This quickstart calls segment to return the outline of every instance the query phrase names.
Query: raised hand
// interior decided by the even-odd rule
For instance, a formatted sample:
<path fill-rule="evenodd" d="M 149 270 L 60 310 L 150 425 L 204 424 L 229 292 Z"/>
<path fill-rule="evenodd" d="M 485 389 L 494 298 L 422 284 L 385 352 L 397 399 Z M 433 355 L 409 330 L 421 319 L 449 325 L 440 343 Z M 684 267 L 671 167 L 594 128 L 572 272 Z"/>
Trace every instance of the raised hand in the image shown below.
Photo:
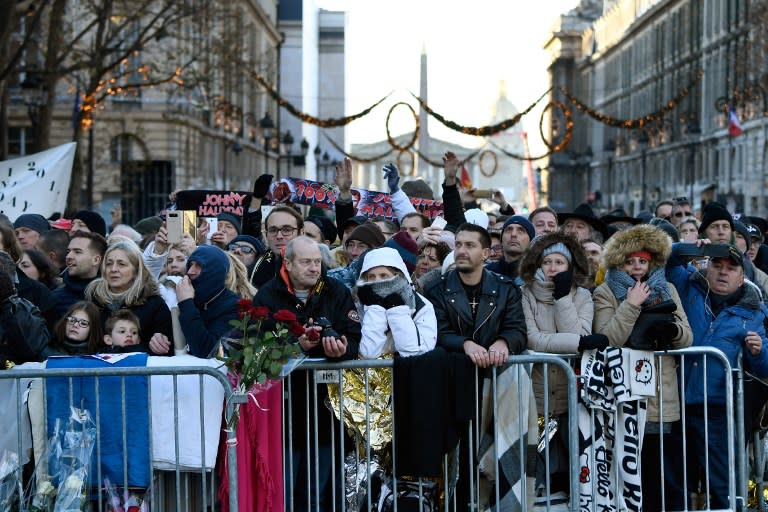
<path fill-rule="evenodd" d="M 346 156 L 343 161 L 336 164 L 336 171 L 334 181 L 340 192 L 340 199 L 351 200 L 352 172 L 352 165 L 351 160 Z"/>
<path fill-rule="evenodd" d="M 387 181 L 389 189 L 391 194 L 393 194 L 399 190 L 399 184 L 400 178 L 399 171 L 396 165 L 390 162 L 383 167 L 384 177 Z"/>
<path fill-rule="evenodd" d="M 447 151 L 442 158 L 444 163 L 445 183 L 448 186 L 452 186 L 456 184 L 456 178 L 459 167 L 461 162 L 453 152 Z"/>

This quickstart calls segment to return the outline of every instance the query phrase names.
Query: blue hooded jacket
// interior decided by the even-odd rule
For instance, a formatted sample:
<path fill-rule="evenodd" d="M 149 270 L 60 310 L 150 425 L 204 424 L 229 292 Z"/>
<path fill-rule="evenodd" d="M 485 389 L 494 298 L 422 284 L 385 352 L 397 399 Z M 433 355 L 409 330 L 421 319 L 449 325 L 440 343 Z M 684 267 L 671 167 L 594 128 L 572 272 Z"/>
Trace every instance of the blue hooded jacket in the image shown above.
<path fill-rule="evenodd" d="M 737 366 L 739 352 L 743 350 L 744 368 L 760 377 L 768 377 L 768 341 L 764 325 L 766 318 L 766 310 L 756 290 L 749 284 L 744 284 L 744 293 L 738 302 L 722 309 L 716 317 L 712 314 L 710 294 L 707 281 L 701 272 L 685 264 L 677 254 L 678 244 L 674 244 L 672 254 L 667 263 L 666 273 L 668 281 L 674 284 L 677 289 L 693 332 L 693 347 L 700 346 L 713 347 L 723 351 L 733 369 Z M 701 355 L 685 359 L 684 391 L 686 404 L 702 404 L 704 400 L 704 382 L 706 378 L 708 402 L 712 404 L 725 404 L 725 374 L 722 363 L 712 357 L 707 357 L 706 375 Z M 748 351 L 743 349 L 744 339 L 748 331 L 758 332 L 763 341 L 762 350 L 756 357 Z"/>
<path fill-rule="evenodd" d="M 237 295 L 225 287 L 225 280 L 229 267 L 229 260 L 224 252 L 216 247 L 204 245 L 197 248 L 188 259 L 187 266 L 194 262 L 200 266 L 201 271 L 198 277 L 191 281 L 195 291 L 195 298 L 179 302 L 179 320 L 191 354 L 197 357 L 208 358 L 213 356 L 212 352 L 217 348 L 220 338 L 227 335 L 232 328 L 229 322 L 238 318 L 237 311 Z"/>

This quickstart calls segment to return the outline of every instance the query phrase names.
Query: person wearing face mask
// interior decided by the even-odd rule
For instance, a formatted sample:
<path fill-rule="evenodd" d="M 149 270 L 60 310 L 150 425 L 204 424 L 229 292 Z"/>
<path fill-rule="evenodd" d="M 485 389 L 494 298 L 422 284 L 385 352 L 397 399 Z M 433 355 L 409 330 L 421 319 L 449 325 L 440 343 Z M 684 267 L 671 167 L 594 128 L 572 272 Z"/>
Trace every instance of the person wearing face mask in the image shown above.
<path fill-rule="evenodd" d="M 409 273 L 399 253 L 388 246 L 366 252 L 361 270 L 361 276 L 357 283 L 357 296 L 363 307 L 363 314 L 361 318 L 361 339 L 359 353 L 361 358 L 376 358 L 383 354 L 396 352 L 402 356 L 418 355 L 433 349 L 436 343 L 437 325 L 433 306 L 426 298 L 414 291 Z"/>
<path fill-rule="evenodd" d="M 676 289 L 665 277 L 665 264 L 671 252 L 671 238 L 657 226 L 645 224 L 615 233 L 604 246 L 602 262 L 606 270 L 605 281 L 595 289 L 593 296 L 594 308 L 593 332 L 605 334 L 611 346 L 633 348 L 630 338 L 643 323 L 643 316 L 665 305 L 667 312 L 662 319 L 655 320 L 641 338 L 656 343 L 646 350 L 665 350 L 688 347 L 692 341 L 691 328 Z M 642 438 L 641 470 L 643 510 L 662 510 L 661 489 L 669 483 L 673 461 L 680 454 L 672 451 L 671 434 L 673 423 L 680 419 L 680 406 L 675 358 L 669 356 L 654 357 L 657 379 L 657 395 L 648 400 L 644 434 Z M 661 481 L 659 469 L 664 464 L 665 481 Z M 660 450 L 662 436 L 664 436 L 664 454 Z"/>

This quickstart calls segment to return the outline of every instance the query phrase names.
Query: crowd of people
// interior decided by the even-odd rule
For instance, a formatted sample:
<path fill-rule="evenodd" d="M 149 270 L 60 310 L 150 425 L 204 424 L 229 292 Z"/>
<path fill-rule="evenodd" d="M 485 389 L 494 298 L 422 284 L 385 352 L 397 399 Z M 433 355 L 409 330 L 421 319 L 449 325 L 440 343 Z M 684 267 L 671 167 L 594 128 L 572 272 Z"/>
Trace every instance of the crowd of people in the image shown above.
<path fill-rule="evenodd" d="M 481 209 L 470 192 L 460 189 L 457 178 L 460 160 L 453 152 L 444 154 L 443 222 L 436 222 L 416 211 L 409 199 L 424 189 L 402 179 L 392 163 L 384 167 L 395 218 L 368 218 L 355 212 L 351 161 L 337 165 L 335 212 L 312 211 L 306 216 L 293 204 L 267 205 L 272 176 L 260 175 L 241 218 L 231 213 L 218 214 L 216 231 L 209 234 L 207 222 L 199 223 L 196 238 L 188 234 L 171 244 L 163 217 L 149 217 L 130 227 L 114 221 L 109 229 L 100 214 L 84 210 L 54 221 L 33 213 L 0 219 L 0 318 L 4 359 L 14 362 L 42 361 L 51 356 L 140 351 L 161 357 L 185 353 L 206 359 L 222 353 L 221 338 L 230 334 L 240 298 L 252 299 L 255 306 L 291 310 L 306 328 L 332 326 L 320 336 L 300 335 L 295 341 L 307 355 L 336 360 L 390 356 L 405 359 L 433 356 L 438 351 L 460 356 L 479 370 L 505 366 L 511 357 L 527 350 L 553 354 L 575 354 L 615 347 L 663 350 L 702 346 L 720 348 L 734 367 L 743 353 L 744 368 L 758 377 L 768 376 L 765 323 L 768 318 L 768 248 L 763 243 L 768 223 L 762 218 L 733 215 L 722 204 L 710 203 L 695 211 L 687 198 L 660 201 L 653 210 L 630 215 L 619 208 L 599 218 L 588 203 L 562 214 L 544 205 L 525 215 L 515 212 L 498 190 L 493 193 L 494 209 Z M 714 360 L 702 365 L 693 360 L 680 367 L 676 358 L 668 355 L 654 360 L 658 370 L 657 396 L 650 398 L 642 448 L 643 509 L 661 510 L 661 487 L 665 487 L 666 508 L 676 510 L 686 507 L 685 489 L 709 488 L 713 507 L 726 508 L 729 499 L 727 447 L 725 377 Z M 532 376 L 538 415 L 560 421 L 547 462 L 540 453 L 536 468 L 537 490 L 550 505 L 570 496 L 567 417 L 569 412 L 562 369 L 536 366 Z M 303 485 L 292 490 L 297 511 L 310 501 L 329 511 L 332 498 L 331 453 L 325 450 L 334 432 L 319 429 L 319 461 L 307 450 L 294 453 L 297 475 L 307 466 L 321 467 L 316 494 L 309 498 Z M 307 412 L 300 397 L 295 398 L 293 431 L 301 434 Z M 465 473 L 458 478 L 457 503 L 462 511 L 469 499 Z M 679 447 L 687 442 L 690 463 L 706 470 L 682 472 Z M 318 406 L 319 424 L 330 424 L 330 411 Z M 466 431 L 460 437 L 463 457 L 468 449 Z M 684 405 L 687 422 L 680 423 Z"/>

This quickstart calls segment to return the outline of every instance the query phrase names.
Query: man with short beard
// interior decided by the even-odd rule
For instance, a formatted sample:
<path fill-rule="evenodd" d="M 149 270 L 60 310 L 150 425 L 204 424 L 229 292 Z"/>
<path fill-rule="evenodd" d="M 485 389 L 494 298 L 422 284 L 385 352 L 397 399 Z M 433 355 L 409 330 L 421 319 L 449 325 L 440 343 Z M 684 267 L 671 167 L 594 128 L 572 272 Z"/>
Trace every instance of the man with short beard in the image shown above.
<path fill-rule="evenodd" d="M 62 317 L 73 303 L 84 300 L 85 289 L 90 282 L 99 276 L 101 263 L 107 247 L 106 239 L 97 233 L 77 231 L 72 235 L 65 258 L 66 269 L 62 274 L 63 286 L 52 291 L 56 303 L 54 309 L 56 319 Z"/>
<path fill-rule="evenodd" d="M 455 242 L 455 269 L 448 272 L 426 289 L 426 296 L 434 305 L 438 328 L 437 344 L 449 352 L 464 352 L 477 367 L 503 366 L 511 355 L 520 354 L 527 347 L 527 331 L 521 303 L 521 294 L 518 288 L 509 278 L 490 271 L 482 265 L 490 254 L 490 236 L 485 229 L 477 225 L 465 223 L 458 227 Z M 468 494 L 467 466 L 463 465 L 460 471 L 461 476 L 457 488 L 457 510 L 465 510 Z M 467 464 L 467 438 L 460 442 L 460 464 Z"/>
<path fill-rule="evenodd" d="M 498 260 L 487 265 L 488 270 L 495 272 L 513 279 L 518 278 L 518 266 L 520 261 L 527 250 L 531 241 L 535 236 L 535 229 L 529 220 L 522 216 L 515 215 L 508 218 L 505 222 L 501 231 L 502 251 L 502 257 Z"/>

